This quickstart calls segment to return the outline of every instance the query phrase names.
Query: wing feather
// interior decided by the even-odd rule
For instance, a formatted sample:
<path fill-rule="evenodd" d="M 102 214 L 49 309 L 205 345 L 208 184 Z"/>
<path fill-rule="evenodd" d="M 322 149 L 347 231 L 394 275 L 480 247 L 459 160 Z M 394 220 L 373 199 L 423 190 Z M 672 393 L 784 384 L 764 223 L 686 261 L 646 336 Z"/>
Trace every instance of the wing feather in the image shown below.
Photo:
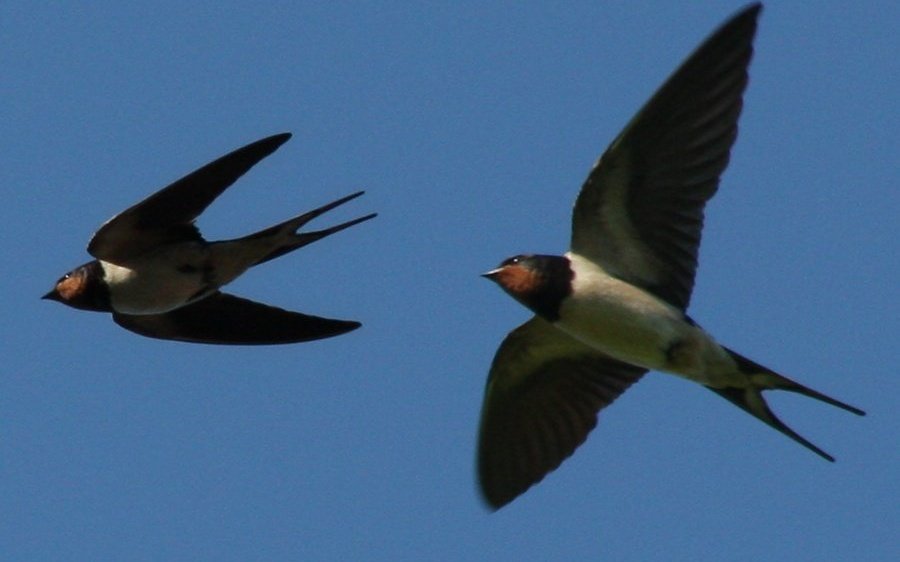
<path fill-rule="evenodd" d="M 323 318 L 285 310 L 227 294 L 218 292 L 206 298 L 181 308 L 163 314 L 141 315 L 112 314 L 114 321 L 125 329 L 152 338 L 198 343 L 236 345 L 263 345 L 293 343 L 315 340 L 339 335 L 360 327 L 359 322 Z"/>
<path fill-rule="evenodd" d="M 539 317 L 534 317 L 508 335 L 498 350 L 492 365 L 486 388 L 479 435 L 478 466 L 480 486 L 486 501 L 494 508 L 502 507 L 539 481 L 573 453 L 596 425 L 598 411 L 608 405 L 645 373 L 645 369 L 625 364 L 602 355 L 567 335 Z"/>
<path fill-rule="evenodd" d="M 590 173 L 577 199 L 573 213 L 572 251 L 600 264 L 610 273 L 648 290 L 683 310 L 688 306 L 693 287 L 706 203 L 715 193 L 737 135 L 737 129 L 760 5 L 754 4 L 737 14 L 709 37 L 675 72 L 652 97 L 611 144 Z"/>
<path fill-rule="evenodd" d="M 94 235 L 88 245 L 88 252 L 98 259 L 119 264 L 160 245 L 182 241 L 203 240 L 193 222 L 221 193 L 261 160 L 273 152 L 292 136 L 288 133 L 283 133 L 262 139 L 231 152 L 185 176 L 108 220 Z"/>

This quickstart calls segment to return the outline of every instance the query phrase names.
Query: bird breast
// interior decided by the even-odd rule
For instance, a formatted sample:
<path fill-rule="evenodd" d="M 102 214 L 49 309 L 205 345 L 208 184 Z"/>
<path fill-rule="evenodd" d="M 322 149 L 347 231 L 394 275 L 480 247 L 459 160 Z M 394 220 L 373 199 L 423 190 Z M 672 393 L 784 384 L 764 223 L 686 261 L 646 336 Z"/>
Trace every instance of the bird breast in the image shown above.
<path fill-rule="evenodd" d="M 109 287 L 111 305 L 115 311 L 126 314 L 160 314 L 179 308 L 216 289 L 208 258 L 208 251 L 201 245 L 184 246 L 150 254 L 122 265 L 103 262 L 104 278 Z"/>

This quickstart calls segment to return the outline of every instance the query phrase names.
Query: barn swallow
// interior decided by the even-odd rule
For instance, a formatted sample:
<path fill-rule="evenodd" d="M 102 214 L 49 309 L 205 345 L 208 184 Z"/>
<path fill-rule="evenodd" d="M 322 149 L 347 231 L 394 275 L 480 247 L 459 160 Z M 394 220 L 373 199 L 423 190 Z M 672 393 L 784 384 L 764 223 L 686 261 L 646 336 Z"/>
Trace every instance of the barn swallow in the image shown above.
<path fill-rule="evenodd" d="M 246 345 L 294 343 L 335 336 L 359 328 L 359 322 L 323 318 L 285 310 L 223 293 L 219 289 L 249 269 L 376 216 L 371 214 L 318 231 L 301 233 L 297 230 L 316 217 L 363 194 L 357 192 L 258 232 L 238 239 L 209 242 L 203 239 L 194 221 L 220 194 L 257 163 L 272 153 L 291 137 L 288 132 L 259 140 L 224 156 L 185 176 L 107 221 L 90 240 L 87 251 L 97 259 L 76 268 L 59 279 L 53 289 L 43 297 L 80 309 L 112 313 L 115 322 L 126 329 L 148 337 L 197 343 Z"/>
<path fill-rule="evenodd" d="M 574 452 L 597 423 L 597 414 L 649 370 L 671 373 L 698 382 L 830 462 L 835 459 L 787 427 L 772 412 L 761 395 L 764 390 L 786 390 L 807 396 L 862 416 L 864 412 L 793 381 L 721 345 L 686 314 L 693 287 L 705 204 L 714 195 L 736 136 L 760 5 L 755 3 L 739 12 L 709 37 L 657 91 L 606 150 L 590 172 L 574 205 L 570 251 L 562 256 L 519 254 L 484 275 L 536 315 L 506 336 L 493 359 L 486 387 L 479 434 L 478 473 L 482 494 L 490 508 L 499 509 L 534 485 Z"/>

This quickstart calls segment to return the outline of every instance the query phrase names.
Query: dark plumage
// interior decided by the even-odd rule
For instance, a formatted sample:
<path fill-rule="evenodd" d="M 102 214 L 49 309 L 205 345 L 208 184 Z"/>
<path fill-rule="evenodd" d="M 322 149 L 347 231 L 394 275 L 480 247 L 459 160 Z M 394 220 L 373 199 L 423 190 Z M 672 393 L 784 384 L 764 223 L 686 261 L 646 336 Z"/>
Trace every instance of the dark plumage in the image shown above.
<path fill-rule="evenodd" d="M 113 313 L 114 322 L 127 329 L 149 337 L 199 343 L 232 344 L 272 344 L 301 342 L 339 335 L 359 327 L 359 322 L 323 318 L 288 311 L 222 293 L 219 289 L 249 269 L 376 216 L 371 214 L 315 232 L 296 232 L 304 225 L 322 214 L 362 195 L 358 192 L 245 237 L 233 240 L 206 242 L 193 222 L 219 195 L 252 167 L 288 140 L 292 135 L 286 133 L 265 138 L 238 149 L 198 169 L 115 216 L 100 227 L 88 245 L 88 252 L 97 259 L 66 273 L 44 297 L 76 308 Z"/>

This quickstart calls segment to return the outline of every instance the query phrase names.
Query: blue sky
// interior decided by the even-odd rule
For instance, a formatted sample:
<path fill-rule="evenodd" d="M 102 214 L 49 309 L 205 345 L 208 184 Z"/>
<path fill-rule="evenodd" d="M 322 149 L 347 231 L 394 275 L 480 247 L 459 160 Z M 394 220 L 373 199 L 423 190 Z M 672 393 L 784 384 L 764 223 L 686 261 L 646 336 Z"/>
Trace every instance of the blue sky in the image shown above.
<path fill-rule="evenodd" d="M 586 445 L 544 482 L 495 515 L 483 508 L 474 484 L 475 437 L 487 368 L 501 338 L 530 314 L 478 274 L 519 252 L 561 253 L 567 246 L 571 205 L 591 164 L 660 83 L 740 3 L 581 2 L 555 8 L 515 3 L 183 3 L 66 5 L 5 2 L 0 7 L 3 256 L 0 401 L 0 554 L 3 560 L 885 560 L 900 550 L 900 471 L 898 354 L 900 257 L 898 4 L 894 3 L 772 3 L 762 15 L 739 138 L 707 220 L 691 314 L 723 342 L 763 364 L 869 412 L 864 419 L 795 395 L 774 395 L 770 401 L 786 422 L 839 459 L 830 465 L 697 385 L 653 372 L 605 411 Z M 198 223 L 210 240 L 243 235 L 362 188 L 368 194 L 313 224 L 328 225 L 376 210 L 380 217 L 254 270 L 230 286 L 230 292 L 294 310 L 364 322 L 363 328 L 343 337 L 290 347 L 226 348 L 155 341 L 123 331 L 106 315 L 76 311 L 38 299 L 61 273 L 88 259 L 84 245 L 101 222 L 178 177 L 240 145 L 284 130 L 296 136 L 222 196 Z"/>

